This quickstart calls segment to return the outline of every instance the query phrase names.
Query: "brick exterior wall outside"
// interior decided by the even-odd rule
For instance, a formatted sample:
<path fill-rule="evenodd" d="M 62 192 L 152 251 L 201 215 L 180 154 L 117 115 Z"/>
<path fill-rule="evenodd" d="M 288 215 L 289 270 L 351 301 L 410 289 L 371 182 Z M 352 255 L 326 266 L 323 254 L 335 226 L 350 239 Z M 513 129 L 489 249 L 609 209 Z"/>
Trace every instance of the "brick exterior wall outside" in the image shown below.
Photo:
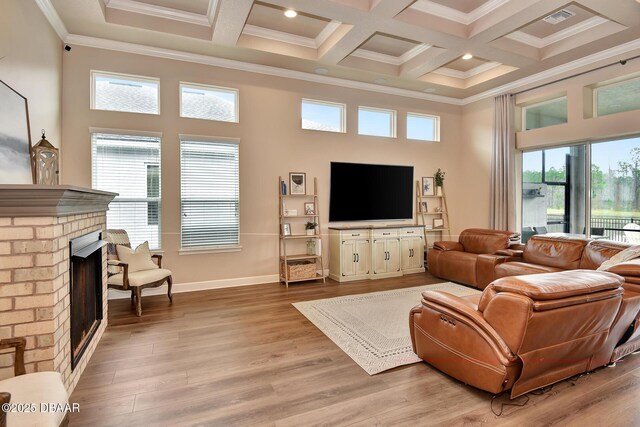
<path fill-rule="evenodd" d="M 72 392 L 96 347 L 107 325 L 107 313 L 106 247 L 102 248 L 103 266 L 103 321 L 75 369 L 71 372 L 70 325 L 70 303 L 69 240 L 97 230 L 104 230 L 106 226 L 105 212 L 55 217 L 28 217 L 0 218 L 0 338 L 25 337 L 27 341 L 25 356 L 26 372 L 49 371 L 60 371 L 68 391 Z M 13 352 L 2 352 L 0 356 L 0 380 L 13 376 Z"/>

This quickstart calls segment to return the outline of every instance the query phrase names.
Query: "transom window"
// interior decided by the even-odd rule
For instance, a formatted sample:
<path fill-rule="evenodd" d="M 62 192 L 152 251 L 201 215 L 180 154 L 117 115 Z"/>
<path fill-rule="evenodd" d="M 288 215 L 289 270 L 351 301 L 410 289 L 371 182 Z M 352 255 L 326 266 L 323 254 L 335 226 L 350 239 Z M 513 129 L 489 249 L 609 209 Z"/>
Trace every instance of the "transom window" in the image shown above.
<path fill-rule="evenodd" d="M 440 118 L 436 116 L 409 112 L 407 115 L 407 139 L 430 141 L 440 141 L 439 128 L 439 124 Z"/>
<path fill-rule="evenodd" d="M 358 134 L 363 135 L 396 138 L 396 111 L 369 107 L 360 106 L 358 109 Z"/>
<path fill-rule="evenodd" d="M 567 97 L 563 96 L 558 98 L 530 105 L 522 108 L 522 116 L 523 130 L 529 130 L 536 129 L 559 124 L 567 123 Z"/>
<path fill-rule="evenodd" d="M 302 129 L 346 133 L 346 105 L 344 104 L 308 99 L 302 99 L 301 106 Z"/>
<path fill-rule="evenodd" d="M 113 111 L 154 114 L 160 114 L 159 100 L 160 80 L 156 78 L 103 72 L 97 71 L 91 71 L 91 109 Z"/>
<path fill-rule="evenodd" d="M 628 111 L 640 109 L 640 78 L 628 80 L 596 88 L 594 91 L 596 115 L 603 116 Z"/>
<path fill-rule="evenodd" d="M 190 83 L 180 83 L 180 117 L 232 122 L 239 122 L 239 115 L 238 90 L 234 89 Z"/>

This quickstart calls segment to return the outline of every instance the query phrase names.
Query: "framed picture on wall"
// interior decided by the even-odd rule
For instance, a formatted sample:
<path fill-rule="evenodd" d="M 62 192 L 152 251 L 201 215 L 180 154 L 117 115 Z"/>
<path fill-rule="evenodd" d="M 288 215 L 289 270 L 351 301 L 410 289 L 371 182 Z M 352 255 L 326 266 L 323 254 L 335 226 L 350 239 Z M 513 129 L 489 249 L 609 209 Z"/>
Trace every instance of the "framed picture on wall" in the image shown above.
<path fill-rule="evenodd" d="M 5 83 L 0 80 L 0 184 L 33 184 L 34 178 L 31 163 L 31 145 L 27 99 L 21 95 Z"/>
<path fill-rule="evenodd" d="M 314 215 L 316 214 L 315 210 L 315 206 L 314 202 L 305 202 L 304 205 L 304 209 L 305 215 Z"/>
<path fill-rule="evenodd" d="M 291 172 L 289 173 L 290 187 L 290 195 L 306 195 L 306 173 Z"/>
<path fill-rule="evenodd" d="M 433 177 L 422 177 L 422 195 L 425 196 L 435 196 L 435 178 Z"/>

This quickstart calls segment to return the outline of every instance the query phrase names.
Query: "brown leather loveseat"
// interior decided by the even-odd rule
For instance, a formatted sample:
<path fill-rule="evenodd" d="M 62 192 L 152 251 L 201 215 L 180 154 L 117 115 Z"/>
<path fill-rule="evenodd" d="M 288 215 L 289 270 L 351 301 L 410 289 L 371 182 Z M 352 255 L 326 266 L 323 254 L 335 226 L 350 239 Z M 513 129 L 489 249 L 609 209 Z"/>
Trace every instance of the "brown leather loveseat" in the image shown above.
<path fill-rule="evenodd" d="M 459 297 L 440 291 L 423 292 L 422 304 L 411 311 L 409 321 L 414 353 L 432 366 L 463 382 L 492 393 L 498 393 L 511 389 L 512 398 L 594 368 L 600 363 L 596 358 L 606 343 L 622 302 L 623 279 L 616 274 L 587 270 L 572 271 L 503 278 L 495 281 L 486 288 L 477 303 L 474 297 Z"/>
<path fill-rule="evenodd" d="M 435 242 L 433 248 L 428 251 L 427 261 L 429 272 L 435 276 L 456 282 L 484 289 L 494 278 L 494 271 L 497 264 L 516 259 L 504 253 L 511 247 L 513 238 L 519 236 L 514 232 L 475 228 L 471 228 L 461 232 L 458 242 L 452 241 L 443 241 Z"/>

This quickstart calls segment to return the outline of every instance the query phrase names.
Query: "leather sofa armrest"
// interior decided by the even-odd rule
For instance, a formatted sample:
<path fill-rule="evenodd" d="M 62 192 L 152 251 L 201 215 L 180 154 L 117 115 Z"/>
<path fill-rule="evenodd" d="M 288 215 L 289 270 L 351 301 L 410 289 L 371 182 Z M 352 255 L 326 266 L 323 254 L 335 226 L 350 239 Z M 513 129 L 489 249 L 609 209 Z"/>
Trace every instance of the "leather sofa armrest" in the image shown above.
<path fill-rule="evenodd" d="M 500 249 L 493 254 L 496 255 L 500 255 L 510 257 L 517 257 L 519 258 L 523 256 L 523 250 L 511 249 Z"/>
<path fill-rule="evenodd" d="M 525 249 L 526 245 L 518 242 L 519 243 L 514 243 L 510 244 L 508 249 L 515 250 L 523 251 Z"/>
<path fill-rule="evenodd" d="M 459 251 L 464 252 L 464 248 L 463 245 L 458 242 L 452 241 L 437 241 L 439 242 L 434 242 L 433 248 L 438 250 L 445 251 Z"/>
<path fill-rule="evenodd" d="M 500 250 L 493 254 L 482 254 L 478 255 L 476 263 L 476 284 L 479 289 L 485 289 L 490 283 L 494 281 L 496 277 L 495 272 L 495 268 L 500 264 L 512 261 L 519 261 L 522 259 L 517 254 L 512 256 L 510 250 Z"/>
<path fill-rule="evenodd" d="M 640 258 L 620 263 L 609 268 L 605 271 L 623 276 L 635 276 L 640 277 Z"/>
<path fill-rule="evenodd" d="M 516 356 L 511 351 L 505 342 L 485 319 L 472 302 L 466 299 L 441 291 L 427 291 L 422 293 L 422 304 L 432 309 L 437 310 L 441 307 L 447 308 L 450 314 L 455 313 L 458 320 L 467 322 L 470 326 L 478 329 L 484 334 L 489 337 L 494 344 L 500 351 L 504 357 L 510 360 L 515 360 Z"/>

